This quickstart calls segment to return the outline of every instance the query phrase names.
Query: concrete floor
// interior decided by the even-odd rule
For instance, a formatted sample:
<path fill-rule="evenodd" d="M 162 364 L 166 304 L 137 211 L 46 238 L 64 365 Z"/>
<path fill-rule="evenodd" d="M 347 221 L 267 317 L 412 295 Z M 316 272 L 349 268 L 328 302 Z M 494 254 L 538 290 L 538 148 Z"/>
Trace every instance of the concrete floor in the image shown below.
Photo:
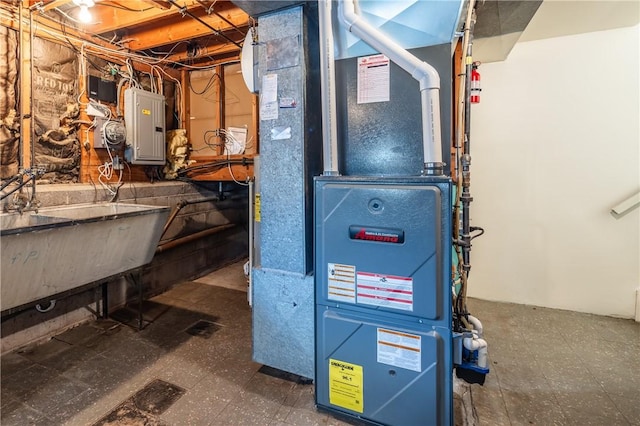
<path fill-rule="evenodd" d="M 473 402 L 481 424 L 492 425 L 592 425 L 596 426 L 623 425 L 640 425 L 640 324 L 633 321 L 552 309 L 470 299 L 469 309 L 482 320 L 485 330 L 485 337 L 488 342 L 491 372 L 482 388 L 472 385 Z"/>
<path fill-rule="evenodd" d="M 246 302 L 246 286 L 240 262 L 193 282 L 186 282 L 145 303 L 145 318 L 153 322 L 141 331 L 112 320 L 84 324 L 59 335 L 43 344 L 30 346 L 1 357 L 1 425 L 133 425 L 341 425 L 348 424 L 313 408 L 313 386 L 291 377 L 274 377 L 251 360 L 251 314 Z M 629 321 L 527 306 L 470 300 L 472 311 L 483 320 L 490 347 L 491 372 L 484 387 L 473 385 L 470 392 L 481 425 L 589 425 L 640 425 L 640 325 Z M 119 315 L 121 320 L 135 325 L 135 315 Z"/>

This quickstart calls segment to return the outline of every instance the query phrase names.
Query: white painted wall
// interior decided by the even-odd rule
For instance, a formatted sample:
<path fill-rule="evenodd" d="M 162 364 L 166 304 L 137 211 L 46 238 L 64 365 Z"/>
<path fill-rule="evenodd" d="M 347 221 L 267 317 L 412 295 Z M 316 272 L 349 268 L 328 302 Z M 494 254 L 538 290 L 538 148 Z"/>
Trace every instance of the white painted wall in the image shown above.
<path fill-rule="evenodd" d="M 469 295 L 490 300 L 505 301 L 631 318 L 635 315 L 635 292 L 640 286 L 640 208 L 617 220 L 610 213 L 610 208 L 640 190 L 640 77 L 639 52 L 640 26 L 518 43 L 506 61 L 481 65 L 483 89 L 481 103 L 472 107 L 472 195 L 472 225 L 484 226 L 486 234 L 474 241 Z"/>

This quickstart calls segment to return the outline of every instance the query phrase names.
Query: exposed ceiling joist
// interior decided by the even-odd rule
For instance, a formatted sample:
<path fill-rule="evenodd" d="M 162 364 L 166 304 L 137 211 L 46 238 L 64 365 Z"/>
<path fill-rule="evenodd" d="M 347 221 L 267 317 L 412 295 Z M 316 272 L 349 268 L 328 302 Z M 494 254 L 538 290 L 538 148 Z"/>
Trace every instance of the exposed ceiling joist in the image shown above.
<path fill-rule="evenodd" d="M 52 10 L 65 4 L 70 2 L 70 0 L 54 0 L 48 3 L 47 3 L 42 6 L 42 10 L 46 11 L 51 10 Z M 33 3 L 31 5 L 38 3 L 37 1 L 32 1 L 29 3 Z"/>
<path fill-rule="evenodd" d="M 134 30 L 127 33 L 126 38 L 132 40 L 128 42 L 128 48 L 132 50 L 146 50 L 181 41 L 193 40 L 199 37 L 210 36 L 215 36 L 210 29 L 188 17 L 184 17 L 177 21 L 173 20 L 171 24 L 164 27 L 164 31 L 158 31 L 157 26 L 148 25 L 139 29 Z M 233 26 L 216 16 L 209 16 L 205 14 L 199 17 L 206 23 L 220 32 L 225 32 L 239 28 L 246 28 L 248 25 L 246 17 L 242 16 L 242 11 L 236 8 L 235 11 L 228 11 L 227 20 L 231 22 Z M 234 40 L 240 41 L 244 38 L 237 36 L 232 33 L 228 36 Z M 227 44 L 226 40 L 220 40 L 219 44 Z"/>
<path fill-rule="evenodd" d="M 100 39 L 103 43 L 107 40 L 112 40 L 108 43 L 113 50 L 125 48 L 130 52 L 135 52 L 160 60 L 173 62 L 172 68 L 180 63 L 197 66 L 218 61 L 224 61 L 234 55 L 238 55 L 250 23 L 250 17 L 242 10 L 229 0 L 95 0 L 95 5 L 90 8 L 94 23 L 81 24 L 74 18 L 77 14 L 77 8 L 72 0 L 22 0 L 25 4 L 36 5 L 40 13 L 35 14 L 36 20 L 40 17 L 59 22 L 62 30 L 72 30 L 85 40 Z M 165 52 L 172 52 L 168 57 Z"/>
<path fill-rule="evenodd" d="M 171 3 L 165 0 L 141 0 L 144 2 L 151 5 L 152 6 L 159 8 L 163 10 L 167 10 L 171 8 Z"/>
<path fill-rule="evenodd" d="M 147 24 L 168 17 L 181 17 L 180 12 L 177 8 L 169 11 L 158 8 L 140 8 L 141 11 L 134 12 L 113 8 L 100 3 L 97 3 L 93 10 L 99 11 L 99 17 L 94 24 L 85 24 L 83 28 L 87 31 L 95 33 L 106 33 L 124 28 Z M 190 10 L 200 7 L 196 0 L 184 0 L 183 6 L 186 10 Z"/>

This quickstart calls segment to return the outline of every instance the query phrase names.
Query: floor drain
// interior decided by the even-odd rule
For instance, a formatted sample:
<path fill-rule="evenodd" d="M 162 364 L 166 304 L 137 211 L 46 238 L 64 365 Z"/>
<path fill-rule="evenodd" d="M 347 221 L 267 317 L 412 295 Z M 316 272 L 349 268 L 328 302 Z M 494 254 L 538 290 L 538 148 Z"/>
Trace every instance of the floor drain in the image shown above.
<path fill-rule="evenodd" d="M 221 328 L 221 326 L 213 322 L 204 320 L 200 320 L 186 330 L 189 335 L 201 337 L 208 338 Z"/>
<path fill-rule="evenodd" d="M 157 379 L 148 384 L 142 389 L 132 396 L 132 400 L 137 408 L 153 415 L 159 415 L 165 411 L 186 392 L 184 389 L 170 383 Z"/>
<path fill-rule="evenodd" d="M 93 425 L 94 426 L 123 426 L 128 425 L 161 426 L 167 425 L 156 417 L 164 412 L 186 392 L 183 388 L 161 380 L 154 380 L 118 406 Z"/>

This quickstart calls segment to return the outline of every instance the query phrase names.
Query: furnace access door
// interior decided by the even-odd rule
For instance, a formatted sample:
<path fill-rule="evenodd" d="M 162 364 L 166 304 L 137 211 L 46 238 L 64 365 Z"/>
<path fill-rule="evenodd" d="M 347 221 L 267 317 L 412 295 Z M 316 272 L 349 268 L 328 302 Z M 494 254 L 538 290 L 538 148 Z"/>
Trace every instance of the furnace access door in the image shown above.
<path fill-rule="evenodd" d="M 327 176 L 316 178 L 316 396 L 318 405 L 376 423 L 440 425 L 451 423 L 452 363 L 450 259 L 451 217 L 450 180 L 443 177 L 376 178 Z"/>

